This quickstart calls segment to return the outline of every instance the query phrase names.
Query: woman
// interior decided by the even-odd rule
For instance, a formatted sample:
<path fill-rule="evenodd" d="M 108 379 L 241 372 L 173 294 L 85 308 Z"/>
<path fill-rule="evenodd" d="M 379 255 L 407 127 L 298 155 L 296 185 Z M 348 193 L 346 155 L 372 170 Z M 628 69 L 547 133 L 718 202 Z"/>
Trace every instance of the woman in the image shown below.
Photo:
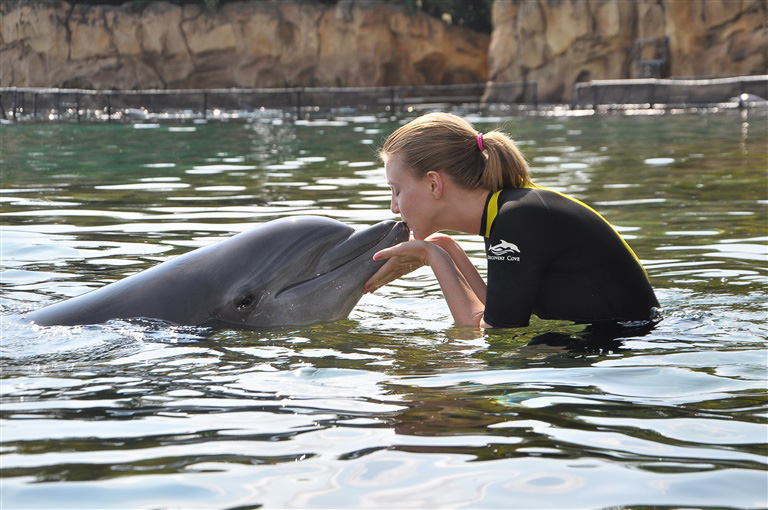
<path fill-rule="evenodd" d="M 366 284 L 365 291 L 372 292 L 383 285 L 423 265 L 431 266 L 457 324 L 484 327 L 518 327 L 528 325 L 532 313 L 543 319 L 563 319 L 581 323 L 610 323 L 652 320 L 659 305 L 642 266 L 628 245 L 605 219 L 583 203 L 560 193 L 536 186 L 531 182 L 527 163 L 512 140 L 502 132 L 477 133 L 469 123 L 452 114 L 433 113 L 422 116 L 399 128 L 388 138 L 380 152 L 392 192 L 391 209 L 407 223 L 414 237 L 410 240 L 376 253 L 374 259 L 390 259 Z M 486 284 L 461 247 L 449 235 L 437 234 L 441 229 L 484 235 L 488 260 Z"/>

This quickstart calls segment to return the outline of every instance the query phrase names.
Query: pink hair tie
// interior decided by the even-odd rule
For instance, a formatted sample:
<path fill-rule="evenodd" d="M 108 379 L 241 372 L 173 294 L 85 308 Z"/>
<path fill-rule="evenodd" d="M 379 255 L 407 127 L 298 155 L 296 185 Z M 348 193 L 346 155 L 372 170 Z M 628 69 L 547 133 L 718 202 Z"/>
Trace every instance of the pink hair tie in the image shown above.
<path fill-rule="evenodd" d="M 480 151 L 483 152 L 484 150 L 483 139 L 483 135 L 482 133 L 478 133 L 477 138 L 477 145 Z"/>

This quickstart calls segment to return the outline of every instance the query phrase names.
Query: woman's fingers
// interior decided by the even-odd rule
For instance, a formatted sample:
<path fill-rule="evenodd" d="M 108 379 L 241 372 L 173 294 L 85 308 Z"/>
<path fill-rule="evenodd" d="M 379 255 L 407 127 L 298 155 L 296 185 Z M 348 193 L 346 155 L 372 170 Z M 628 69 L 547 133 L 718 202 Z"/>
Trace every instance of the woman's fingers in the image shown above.
<path fill-rule="evenodd" d="M 374 254 L 373 257 L 374 260 L 389 259 L 393 257 L 401 256 L 407 256 L 409 249 L 410 240 L 391 247 L 383 249 Z"/>
<path fill-rule="evenodd" d="M 391 256 L 390 252 L 391 248 L 387 248 L 376 252 L 373 256 L 373 260 L 377 260 L 386 259 L 390 258 Z"/>
<path fill-rule="evenodd" d="M 365 283 L 363 292 L 366 293 L 372 292 L 379 288 L 424 265 L 424 263 L 419 256 L 421 247 L 417 242 L 404 242 L 392 247 L 384 249 L 373 255 L 374 260 L 380 260 L 387 259 L 383 266 Z"/>
<path fill-rule="evenodd" d="M 395 273 L 388 272 L 379 276 L 375 275 L 364 285 L 363 293 L 372 293 L 378 289 L 391 282 L 397 279 L 399 275 Z"/>
<path fill-rule="evenodd" d="M 396 258 L 389 259 L 365 284 L 362 292 L 367 293 L 372 292 L 385 285 L 418 268 L 419 266 L 415 264 L 404 264 Z"/>
<path fill-rule="evenodd" d="M 390 258 L 397 257 L 404 260 L 408 259 L 408 264 L 412 264 L 416 263 L 420 265 L 426 264 L 426 254 L 430 243 L 423 241 L 406 241 L 385 249 L 381 250 L 374 255 L 374 260 L 379 260 L 382 258 Z"/>
<path fill-rule="evenodd" d="M 364 284 L 363 293 L 370 293 L 393 280 L 397 277 L 392 275 L 391 279 L 388 279 L 391 274 L 391 260 L 388 260 L 385 264 L 381 266 L 373 276 Z"/>

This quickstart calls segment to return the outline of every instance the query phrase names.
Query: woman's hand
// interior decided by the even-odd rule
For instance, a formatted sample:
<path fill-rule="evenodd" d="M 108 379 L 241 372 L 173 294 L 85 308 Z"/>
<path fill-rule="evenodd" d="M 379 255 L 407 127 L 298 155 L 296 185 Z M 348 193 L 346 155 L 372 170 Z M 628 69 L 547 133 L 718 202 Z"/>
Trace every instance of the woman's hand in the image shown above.
<path fill-rule="evenodd" d="M 428 239 L 424 241 L 420 241 L 410 240 L 380 251 L 373 255 L 374 260 L 388 259 L 385 263 L 364 285 L 363 293 L 371 293 L 383 286 L 423 266 L 428 265 L 429 251 L 432 247 Z"/>
<path fill-rule="evenodd" d="M 451 236 L 440 233 L 434 233 L 422 241 L 417 241 L 412 237 L 408 241 L 374 254 L 374 259 L 388 258 L 387 262 L 365 283 L 363 293 L 371 293 L 383 286 L 425 265 L 429 265 L 428 257 L 430 248 L 427 244 L 441 248 L 450 254 L 460 270 L 469 281 L 483 303 L 485 302 L 485 284 L 463 251 Z"/>
<path fill-rule="evenodd" d="M 394 280 L 424 265 L 430 265 L 437 278 L 455 321 L 459 324 L 477 327 L 491 327 L 483 321 L 486 285 L 464 252 L 451 237 L 441 234 L 434 234 L 423 241 L 410 240 L 380 251 L 373 255 L 374 260 L 389 259 L 364 285 L 364 293 L 369 293 Z"/>

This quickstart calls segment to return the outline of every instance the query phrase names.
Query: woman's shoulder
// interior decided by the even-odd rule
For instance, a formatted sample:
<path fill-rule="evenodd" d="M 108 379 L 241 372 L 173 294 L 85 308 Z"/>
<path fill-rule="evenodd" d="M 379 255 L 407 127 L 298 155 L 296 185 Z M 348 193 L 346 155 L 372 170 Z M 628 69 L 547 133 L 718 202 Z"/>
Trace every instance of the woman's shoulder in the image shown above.
<path fill-rule="evenodd" d="M 523 188 L 506 188 L 500 192 L 498 201 L 500 210 L 504 210 L 538 208 L 546 208 L 546 203 L 555 193 L 548 189 L 536 187 L 527 187 Z"/>
<path fill-rule="evenodd" d="M 499 199 L 499 204 L 508 205 L 509 208 L 535 208 L 540 207 L 546 209 L 555 209 L 565 207 L 579 207 L 591 208 L 579 200 L 562 192 L 545 187 L 533 186 L 534 187 L 504 189 L 500 194 Z"/>
<path fill-rule="evenodd" d="M 552 192 L 538 188 L 533 187 L 531 188 L 511 188 L 502 190 L 498 199 L 498 220 L 502 224 L 521 226 L 549 220 L 549 209 L 547 195 Z"/>

